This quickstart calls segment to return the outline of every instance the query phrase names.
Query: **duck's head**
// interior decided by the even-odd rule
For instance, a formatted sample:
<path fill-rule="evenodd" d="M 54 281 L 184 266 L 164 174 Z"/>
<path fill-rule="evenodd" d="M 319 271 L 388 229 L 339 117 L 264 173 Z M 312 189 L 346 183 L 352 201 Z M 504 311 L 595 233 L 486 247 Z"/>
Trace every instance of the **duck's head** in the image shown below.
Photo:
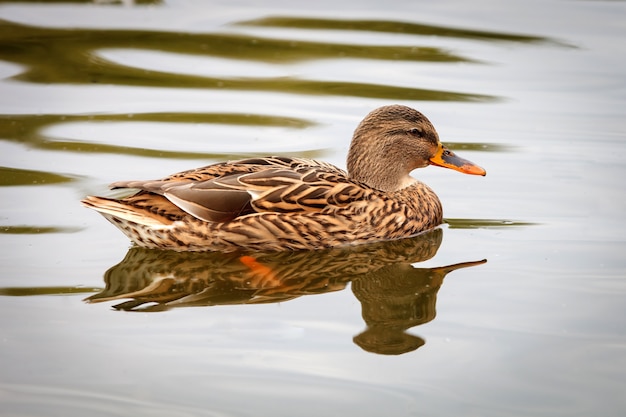
<path fill-rule="evenodd" d="M 415 181 L 409 175 L 412 170 L 432 165 L 453 169 L 463 173 L 475 175 L 486 175 L 486 170 L 469 161 L 459 157 L 442 145 L 434 126 L 423 114 L 409 107 L 400 105 L 391 105 L 378 108 L 367 115 L 355 130 L 349 152 L 347 163 L 349 175 L 353 178 L 383 191 L 394 191 L 409 185 Z"/>

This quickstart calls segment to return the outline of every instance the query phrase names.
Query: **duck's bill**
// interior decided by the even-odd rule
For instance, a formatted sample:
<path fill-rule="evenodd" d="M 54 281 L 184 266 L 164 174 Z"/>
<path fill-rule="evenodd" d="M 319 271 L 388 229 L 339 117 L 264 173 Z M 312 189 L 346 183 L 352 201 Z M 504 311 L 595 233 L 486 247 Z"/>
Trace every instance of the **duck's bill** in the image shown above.
<path fill-rule="evenodd" d="M 440 144 L 437 152 L 434 156 L 430 158 L 430 164 L 455 170 L 466 174 L 486 176 L 486 172 L 484 169 L 470 161 L 460 157 Z"/>

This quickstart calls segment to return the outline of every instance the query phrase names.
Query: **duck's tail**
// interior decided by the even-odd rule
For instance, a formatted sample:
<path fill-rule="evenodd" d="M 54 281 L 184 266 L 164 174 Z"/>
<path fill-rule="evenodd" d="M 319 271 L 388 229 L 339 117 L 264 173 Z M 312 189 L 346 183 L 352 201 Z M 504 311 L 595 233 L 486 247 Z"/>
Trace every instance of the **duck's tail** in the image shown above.
<path fill-rule="evenodd" d="M 114 224 L 119 227 L 118 224 L 129 222 L 149 227 L 158 228 L 171 225 L 172 221 L 165 217 L 152 212 L 143 207 L 139 207 L 135 204 L 130 204 L 126 201 L 94 196 L 88 196 L 81 201 L 83 206 L 97 211 Z"/>
<path fill-rule="evenodd" d="M 96 210 L 128 237 L 132 241 L 139 246 L 149 248 L 167 248 L 171 246 L 171 232 L 179 218 L 179 213 L 162 211 L 164 202 L 158 202 L 164 197 L 147 193 L 145 196 L 137 195 L 119 200 L 108 198 L 92 196 L 88 196 L 81 201 L 83 206 Z"/>

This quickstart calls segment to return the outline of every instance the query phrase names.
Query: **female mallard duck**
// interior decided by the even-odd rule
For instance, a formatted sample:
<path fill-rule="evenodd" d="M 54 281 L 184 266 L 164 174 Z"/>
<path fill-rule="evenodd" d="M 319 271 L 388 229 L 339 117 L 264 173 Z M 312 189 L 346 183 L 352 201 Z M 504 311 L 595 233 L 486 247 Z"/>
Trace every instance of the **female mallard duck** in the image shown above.
<path fill-rule="evenodd" d="M 291 250 L 306 250 L 405 238 L 435 227 L 442 223 L 442 205 L 431 188 L 409 176 L 413 169 L 436 165 L 475 175 L 486 175 L 485 170 L 457 156 L 442 145 L 434 127 L 423 114 L 407 106 L 393 105 L 379 108 L 368 114 L 355 130 L 347 159 L 348 173 L 328 163 L 301 158 L 279 157 L 256 158 L 220 163 L 175 174 L 159 180 L 147 181 L 122 181 L 111 184 L 112 189 L 128 188 L 141 190 L 132 196 L 116 199 L 88 196 L 81 202 L 87 207 L 97 210 L 139 246 L 180 251 Z"/>

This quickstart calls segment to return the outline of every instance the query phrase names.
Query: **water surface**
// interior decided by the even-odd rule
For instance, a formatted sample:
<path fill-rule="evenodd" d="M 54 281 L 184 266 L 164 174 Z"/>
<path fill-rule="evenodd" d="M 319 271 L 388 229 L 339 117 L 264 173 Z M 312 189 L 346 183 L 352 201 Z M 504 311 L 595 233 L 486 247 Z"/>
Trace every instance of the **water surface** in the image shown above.
<path fill-rule="evenodd" d="M 532 1 L 464 3 L 452 0 L 434 4 L 418 2 L 289 4 L 248 2 L 213 4 L 198 1 L 56 2 L 0 2 L 0 324 L 0 405 L 7 415 L 339 415 L 622 416 L 626 409 L 625 259 L 623 177 L 626 94 L 624 1 Z M 130 247 L 126 238 L 100 216 L 79 206 L 84 194 L 108 194 L 107 184 L 117 180 L 158 178 L 177 171 L 244 156 L 293 155 L 322 159 L 342 167 L 354 126 L 372 109 L 393 102 L 419 108 L 432 120 L 445 144 L 488 170 L 484 179 L 430 167 L 413 173 L 436 191 L 444 205 L 445 224 L 432 232 L 407 241 L 307 254 L 257 254 L 256 258 L 210 254 L 162 254 Z"/>

